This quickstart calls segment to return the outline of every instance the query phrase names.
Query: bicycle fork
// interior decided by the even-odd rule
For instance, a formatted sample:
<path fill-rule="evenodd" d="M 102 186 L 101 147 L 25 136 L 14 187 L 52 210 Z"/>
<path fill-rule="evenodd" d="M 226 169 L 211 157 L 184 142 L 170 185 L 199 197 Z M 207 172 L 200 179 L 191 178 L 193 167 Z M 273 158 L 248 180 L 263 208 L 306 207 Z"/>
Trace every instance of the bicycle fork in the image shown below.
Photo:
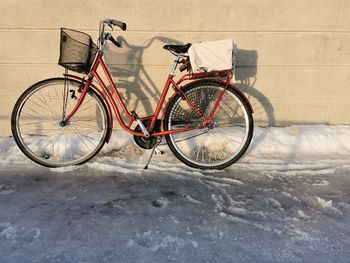
<path fill-rule="evenodd" d="M 62 110 L 62 117 L 60 122 L 60 126 L 65 126 L 67 122 L 65 121 L 67 108 L 68 99 L 69 89 L 67 83 L 67 78 L 65 78 L 64 85 L 63 95 Z M 65 73 L 68 74 L 68 70 L 66 69 L 65 68 Z"/>
<path fill-rule="evenodd" d="M 60 125 L 64 126 L 68 124 L 70 122 L 69 121 L 76 112 L 81 105 L 91 84 L 92 80 L 92 77 L 89 77 L 85 83 L 84 86 L 81 91 L 81 94 L 78 99 L 73 93 L 71 97 L 77 99 L 77 102 L 75 106 L 71 112 L 67 115 L 67 106 L 69 94 L 69 88 L 66 80 L 65 79 L 64 96 L 63 106 L 62 119 Z"/>

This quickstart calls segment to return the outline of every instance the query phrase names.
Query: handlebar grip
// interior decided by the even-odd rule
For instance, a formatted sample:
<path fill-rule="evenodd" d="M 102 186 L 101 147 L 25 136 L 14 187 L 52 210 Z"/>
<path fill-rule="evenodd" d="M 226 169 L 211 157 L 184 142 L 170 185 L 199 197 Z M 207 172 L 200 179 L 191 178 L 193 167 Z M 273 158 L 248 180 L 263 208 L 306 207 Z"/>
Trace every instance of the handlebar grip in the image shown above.
<path fill-rule="evenodd" d="M 114 20 L 112 18 L 111 23 L 112 25 L 117 26 L 123 30 L 124 32 L 127 28 L 127 27 L 126 23 L 120 21 Z"/>

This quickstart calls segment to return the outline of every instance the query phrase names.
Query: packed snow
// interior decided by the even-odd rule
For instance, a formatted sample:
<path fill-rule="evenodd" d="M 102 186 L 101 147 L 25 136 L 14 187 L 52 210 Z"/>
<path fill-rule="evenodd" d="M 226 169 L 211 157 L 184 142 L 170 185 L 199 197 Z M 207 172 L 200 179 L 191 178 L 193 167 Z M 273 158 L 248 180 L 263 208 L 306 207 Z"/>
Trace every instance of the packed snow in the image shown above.
<path fill-rule="evenodd" d="M 137 147 L 129 135 L 116 131 L 110 141 L 97 156 L 84 165 L 52 169 L 41 167 L 32 162 L 21 153 L 11 138 L 0 138 L 0 251 L 0 262 L 37 262 L 350 262 L 350 126 L 298 125 L 287 127 L 255 128 L 253 140 L 247 152 L 239 162 L 224 170 L 218 171 L 205 171 L 190 168 L 178 161 L 165 145 L 159 146 L 165 153 L 154 156 L 148 170 L 143 170 L 150 153 Z"/>
<path fill-rule="evenodd" d="M 329 164 L 349 164 L 350 156 L 350 126 L 346 125 L 329 126 L 327 125 L 295 125 L 287 127 L 277 127 L 263 128 L 255 127 L 253 140 L 246 154 L 240 163 L 245 164 L 259 165 L 263 164 L 276 165 L 282 165 L 289 171 L 294 169 L 298 171 L 298 163 L 304 168 L 305 163 L 309 163 L 311 168 L 322 167 L 328 167 Z M 122 166 L 130 167 L 131 171 L 134 172 L 134 165 L 139 165 L 139 161 L 144 159 L 137 158 L 137 155 L 145 155 L 145 152 L 138 150 L 134 153 L 133 147 L 128 147 L 134 145 L 132 136 L 122 131 L 114 132 L 110 142 L 104 147 L 99 155 L 93 159 L 94 164 L 87 164 L 97 169 L 110 169 L 114 170 L 119 169 L 127 172 L 127 168 Z M 4 165 L 14 163 L 29 163 L 28 159 L 19 151 L 12 138 L 8 138 L 0 137 L 0 163 Z M 120 159 L 113 158 L 113 165 L 109 166 L 103 161 L 113 156 L 118 152 L 126 152 L 126 156 L 118 155 Z M 166 167 L 167 158 L 162 158 Z M 66 169 L 56 170 L 59 171 L 66 171 Z M 170 165 L 166 169 L 174 166 Z M 167 146 L 163 149 L 167 150 Z"/>

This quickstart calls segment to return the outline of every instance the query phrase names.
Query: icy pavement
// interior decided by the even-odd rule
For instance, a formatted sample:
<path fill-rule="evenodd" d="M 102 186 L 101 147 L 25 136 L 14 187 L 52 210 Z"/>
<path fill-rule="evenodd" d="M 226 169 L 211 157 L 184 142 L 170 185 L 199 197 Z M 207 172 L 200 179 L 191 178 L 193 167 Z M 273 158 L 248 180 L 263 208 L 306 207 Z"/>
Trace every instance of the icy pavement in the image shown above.
<path fill-rule="evenodd" d="M 252 146 L 244 159 L 224 171 L 202 171 L 189 168 L 175 159 L 169 151 L 160 156 L 155 156 L 148 170 L 142 170 L 149 153 L 139 149 L 126 138 L 121 142 L 116 139 L 98 156 L 85 165 L 56 169 L 46 169 L 30 162 L 18 151 L 10 138 L 0 138 L 0 262 L 317 262 L 350 262 L 350 126 L 293 126 L 284 128 L 257 129 Z"/>

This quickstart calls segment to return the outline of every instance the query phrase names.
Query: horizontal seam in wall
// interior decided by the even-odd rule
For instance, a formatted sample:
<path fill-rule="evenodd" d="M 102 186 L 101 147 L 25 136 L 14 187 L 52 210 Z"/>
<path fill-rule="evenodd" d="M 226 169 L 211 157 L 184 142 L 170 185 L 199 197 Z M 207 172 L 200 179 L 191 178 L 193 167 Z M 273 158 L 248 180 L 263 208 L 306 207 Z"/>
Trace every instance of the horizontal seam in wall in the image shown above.
<path fill-rule="evenodd" d="M 158 101 L 160 96 L 154 97 L 134 97 L 126 99 L 127 98 L 123 98 L 123 94 L 120 94 L 122 98 L 126 105 L 128 102 L 141 101 Z M 10 101 L 8 100 L 16 101 L 19 97 L 21 95 L 18 95 L 18 97 L 4 97 L 0 98 L 0 101 Z M 26 87 L 23 89 L 23 93 L 25 91 Z M 28 87 L 30 86 L 29 84 Z"/>
<path fill-rule="evenodd" d="M 337 98 L 267 98 L 269 99 L 263 98 L 252 98 L 249 96 L 249 92 L 244 92 L 247 96 L 249 100 L 251 100 L 263 102 L 289 102 L 318 102 L 322 103 L 327 102 L 348 102 L 350 101 L 350 97 L 349 99 Z"/>
<path fill-rule="evenodd" d="M 236 69 L 242 68 L 267 69 L 349 69 L 350 65 L 341 65 L 343 66 L 333 65 L 326 66 L 320 65 L 260 65 L 256 66 L 252 65 L 238 65 L 237 64 Z M 13 66 L 27 66 L 48 67 L 58 67 L 58 63 L 0 63 L 0 67 Z M 143 64 L 145 65 L 139 64 L 132 65 L 122 64 L 108 65 L 109 67 L 111 66 L 115 66 L 129 68 L 137 67 L 158 68 L 169 68 L 171 67 L 171 63 L 170 63 L 166 65 L 151 65 Z M 111 71 L 113 70 L 112 68 Z"/>
<path fill-rule="evenodd" d="M 342 102 L 350 102 L 350 97 L 349 99 L 339 98 L 269 98 L 251 97 L 249 93 L 250 92 L 243 91 L 243 92 L 247 97 L 248 99 L 252 101 L 267 102 L 284 102 L 288 101 L 293 102 Z M 138 100 L 145 101 L 157 101 L 159 98 L 159 96 L 155 97 L 135 97 L 137 96 L 126 99 L 124 97 L 124 102 L 126 103 L 132 101 L 140 101 Z M 13 100 L 17 100 L 19 98 L 17 97 L 2 97 L 0 100 L 1 101 Z M 122 93 L 121 96 L 123 97 Z"/>
<path fill-rule="evenodd" d="M 240 30 L 230 31 L 204 31 L 196 30 L 188 31 L 190 30 L 176 31 L 172 31 L 154 30 L 150 29 L 148 30 L 127 30 L 126 33 L 141 33 L 139 34 L 149 33 L 156 34 L 154 33 L 163 34 L 188 34 L 186 33 L 195 34 L 225 34 L 229 33 L 250 34 L 296 34 L 294 33 L 301 34 L 318 34 L 322 33 L 327 34 L 350 34 L 350 30 L 336 31 L 324 30 L 312 31 L 314 30 L 306 31 L 297 31 L 299 30 L 291 31 L 267 31 L 261 30 L 263 31 L 246 30 L 238 31 Z M 59 31 L 61 28 L 0 28 L 0 32 L 3 31 Z M 94 32 L 98 32 L 97 27 L 96 29 L 80 28 L 75 28 L 76 30 L 83 31 Z"/>

